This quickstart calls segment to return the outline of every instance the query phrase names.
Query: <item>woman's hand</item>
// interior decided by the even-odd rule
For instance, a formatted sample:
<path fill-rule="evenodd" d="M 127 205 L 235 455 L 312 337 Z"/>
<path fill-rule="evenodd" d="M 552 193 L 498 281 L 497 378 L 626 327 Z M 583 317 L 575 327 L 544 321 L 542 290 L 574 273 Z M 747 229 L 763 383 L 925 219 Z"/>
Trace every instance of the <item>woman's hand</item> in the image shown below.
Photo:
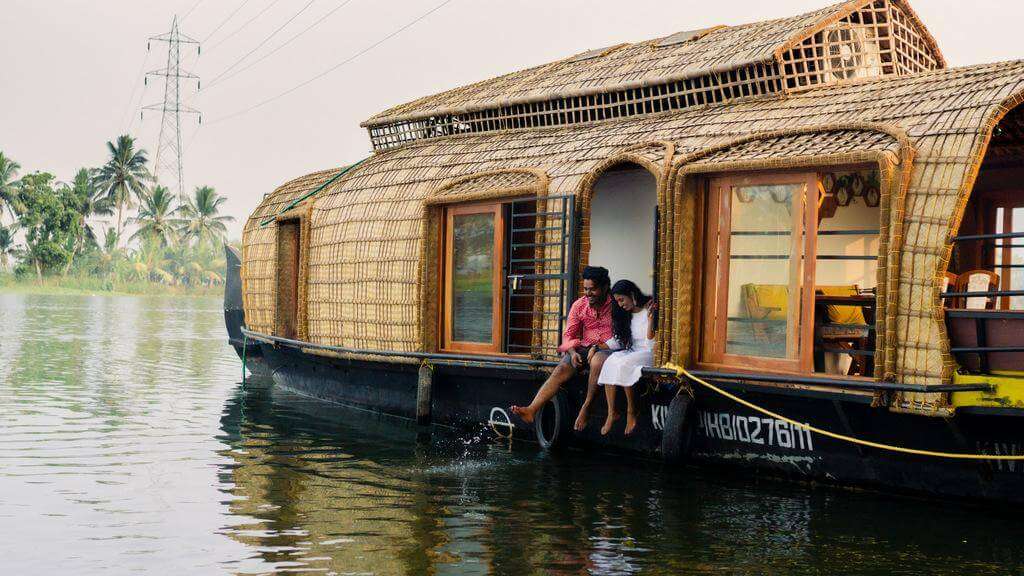
<path fill-rule="evenodd" d="M 598 350 L 598 346 L 592 346 L 588 349 L 587 360 L 587 364 L 589 365 L 592 360 L 592 359 Z"/>
<path fill-rule="evenodd" d="M 648 312 L 653 313 L 658 310 L 658 303 L 656 299 L 652 298 L 643 306 Z"/>

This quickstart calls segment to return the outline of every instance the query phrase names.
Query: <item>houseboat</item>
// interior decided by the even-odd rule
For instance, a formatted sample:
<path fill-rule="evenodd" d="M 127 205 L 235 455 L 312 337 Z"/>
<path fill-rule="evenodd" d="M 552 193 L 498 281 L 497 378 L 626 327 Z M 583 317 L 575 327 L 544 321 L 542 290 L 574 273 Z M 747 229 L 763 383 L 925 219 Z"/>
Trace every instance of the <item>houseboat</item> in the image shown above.
<path fill-rule="evenodd" d="M 270 373 L 276 385 L 313 397 L 441 426 L 490 428 L 497 436 L 537 439 L 544 448 L 575 446 L 689 464 L 730 466 L 761 474 L 969 499 L 1024 502 L 1024 110 L 1024 60 L 950 69 L 933 37 L 906 0 L 855 0 L 790 18 L 682 32 L 643 42 L 609 46 L 403 104 L 364 121 L 374 152 L 365 160 L 296 178 L 266 195 L 245 226 L 241 254 L 230 254 L 225 313 L 231 340 L 250 368 Z M 625 437 L 621 422 L 606 436 L 600 435 L 601 407 L 581 433 L 571 428 L 587 384 L 572 381 L 527 425 L 508 406 L 528 402 L 553 368 L 569 305 L 580 295 L 581 269 L 596 264 L 656 295 L 660 310 L 654 365 L 639 383 L 640 419 L 636 432 Z"/>

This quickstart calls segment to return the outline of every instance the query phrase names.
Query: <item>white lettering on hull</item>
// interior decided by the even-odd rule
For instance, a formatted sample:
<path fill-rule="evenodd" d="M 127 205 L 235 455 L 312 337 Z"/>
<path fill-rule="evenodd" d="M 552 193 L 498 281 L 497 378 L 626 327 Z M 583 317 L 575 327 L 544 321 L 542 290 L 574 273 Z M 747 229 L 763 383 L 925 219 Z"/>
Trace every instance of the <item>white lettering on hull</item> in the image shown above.
<path fill-rule="evenodd" d="M 652 423 L 655 430 L 664 430 L 665 425 L 665 421 L 667 417 L 668 405 L 653 405 L 652 403 L 651 407 L 652 419 Z"/>
<path fill-rule="evenodd" d="M 811 431 L 807 427 L 792 425 L 785 421 L 773 418 L 753 416 L 744 416 L 728 413 L 698 412 L 698 430 L 707 438 L 795 450 L 814 451 Z"/>
<path fill-rule="evenodd" d="M 979 453 L 989 455 L 999 455 L 1012 456 L 1024 454 L 1024 447 L 1019 443 L 987 442 L 977 442 L 977 448 Z M 1024 462 L 1011 460 L 991 460 L 992 468 L 998 472 L 1009 472 L 1024 475 Z"/>

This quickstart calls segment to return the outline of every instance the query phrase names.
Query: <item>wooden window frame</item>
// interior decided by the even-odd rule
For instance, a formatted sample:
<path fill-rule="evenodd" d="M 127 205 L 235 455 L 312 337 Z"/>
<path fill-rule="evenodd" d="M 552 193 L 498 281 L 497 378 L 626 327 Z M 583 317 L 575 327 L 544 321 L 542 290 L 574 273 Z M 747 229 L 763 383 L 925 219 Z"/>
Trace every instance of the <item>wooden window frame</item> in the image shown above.
<path fill-rule="evenodd" d="M 442 238 L 441 278 L 442 286 L 439 296 L 439 307 L 441 331 L 441 351 L 446 352 L 463 352 L 467 353 L 503 355 L 504 312 L 505 222 L 504 212 L 506 206 L 501 202 L 487 202 L 485 203 L 459 204 L 444 206 Z M 492 339 L 490 343 L 461 342 L 452 339 L 452 325 L 451 304 L 453 295 L 450 279 L 452 278 L 454 217 L 468 214 L 494 214 L 494 239 L 492 313 Z"/>
<path fill-rule="evenodd" d="M 805 201 L 803 210 L 792 210 L 794 230 L 793 238 L 801 237 L 803 242 L 792 242 L 791 262 L 795 260 L 798 248 L 802 247 L 802 267 L 795 267 L 791 273 L 790 286 L 798 279 L 803 287 L 799 294 L 790 294 L 789 309 L 799 306 L 799 326 L 789 338 L 787 346 L 798 345 L 800 350 L 797 358 L 779 359 L 725 353 L 728 318 L 718 312 L 728 307 L 730 236 L 720 233 L 723 227 L 731 227 L 731 194 L 723 194 L 723 190 L 730 190 L 735 186 L 805 184 L 805 196 L 818 192 L 819 174 L 813 171 L 787 171 L 750 174 L 734 173 L 722 175 L 708 175 L 707 198 L 702 240 L 704 244 L 700 290 L 704 310 L 699 348 L 700 366 L 711 369 L 756 370 L 797 374 L 814 373 L 813 355 L 815 294 L 814 283 L 816 265 L 818 201 Z"/>

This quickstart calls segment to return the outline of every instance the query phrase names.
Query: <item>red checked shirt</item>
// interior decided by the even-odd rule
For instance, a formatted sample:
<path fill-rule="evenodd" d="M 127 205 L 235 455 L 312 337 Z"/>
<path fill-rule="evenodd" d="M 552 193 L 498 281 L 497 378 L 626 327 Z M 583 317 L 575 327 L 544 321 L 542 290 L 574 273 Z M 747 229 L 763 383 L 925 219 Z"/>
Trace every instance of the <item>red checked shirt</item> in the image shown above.
<path fill-rule="evenodd" d="M 609 340 L 613 335 L 611 319 L 611 300 L 610 296 L 598 309 L 591 307 L 587 297 L 581 297 L 572 304 L 569 312 L 566 326 L 563 335 L 562 344 L 558 347 L 559 352 L 564 353 L 575 347 L 586 347 Z"/>

